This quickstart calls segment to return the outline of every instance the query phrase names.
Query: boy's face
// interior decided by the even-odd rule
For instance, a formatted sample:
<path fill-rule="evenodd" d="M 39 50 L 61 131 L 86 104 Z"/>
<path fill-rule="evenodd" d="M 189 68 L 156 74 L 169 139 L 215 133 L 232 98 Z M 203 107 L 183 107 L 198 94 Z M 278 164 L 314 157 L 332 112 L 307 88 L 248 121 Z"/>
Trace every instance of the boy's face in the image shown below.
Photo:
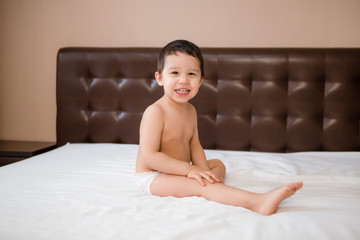
<path fill-rule="evenodd" d="M 168 99 L 179 103 L 183 103 L 187 102 L 196 95 L 200 86 L 203 81 L 201 74 L 200 64 L 197 58 L 181 52 L 176 52 L 176 54 L 169 55 L 165 57 L 165 62 L 163 70 L 161 73 L 157 72 L 155 73 L 155 77 L 159 85 L 164 87 L 164 94 Z"/>

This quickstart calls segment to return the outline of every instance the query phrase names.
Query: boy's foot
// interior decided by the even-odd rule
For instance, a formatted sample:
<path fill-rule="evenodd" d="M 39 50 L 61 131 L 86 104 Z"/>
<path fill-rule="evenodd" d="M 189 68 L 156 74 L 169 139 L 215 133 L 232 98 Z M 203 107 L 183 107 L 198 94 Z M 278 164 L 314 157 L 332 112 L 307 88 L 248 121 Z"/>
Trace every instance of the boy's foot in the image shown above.
<path fill-rule="evenodd" d="M 277 210 L 280 203 L 284 200 L 295 194 L 295 192 L 303 187 L 303 182 L 298 182 L 296 183 L 291 183 L 281 187 L 271 190 L 263 195 L 263 198 L 259 206 L 255 211 L 262 215 L 266 215 L 266 216 L 274 214 Z"/>

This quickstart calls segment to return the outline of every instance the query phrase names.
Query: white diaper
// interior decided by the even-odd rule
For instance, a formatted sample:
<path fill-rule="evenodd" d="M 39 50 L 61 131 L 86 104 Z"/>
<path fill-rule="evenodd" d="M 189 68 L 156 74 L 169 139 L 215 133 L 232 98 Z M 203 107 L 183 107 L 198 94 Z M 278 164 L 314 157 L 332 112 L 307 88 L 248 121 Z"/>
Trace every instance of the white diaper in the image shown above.
<path fill-rule="evenodd" d="M 160 173 L 161 172 L 155 171 L 153 172 L 147 172 L 135 173 L 135 183 L 138 190 L 151 194 L 150 187 L 150 186 L 153 181 Z"/>

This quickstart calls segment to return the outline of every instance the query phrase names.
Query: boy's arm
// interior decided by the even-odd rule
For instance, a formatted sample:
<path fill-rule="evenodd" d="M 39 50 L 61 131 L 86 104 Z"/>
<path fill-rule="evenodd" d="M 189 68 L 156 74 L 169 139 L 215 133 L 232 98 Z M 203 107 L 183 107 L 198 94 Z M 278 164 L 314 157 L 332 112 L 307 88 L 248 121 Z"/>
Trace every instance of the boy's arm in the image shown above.
<path fill-rule="evenodd" d="M 209 171 L 210 169 L 210 168 L 207 161 L 204 150 L 203 149 L 199 140 L 197 127 L 196 125 L 194 132 L 194 134 L 191 140 L 191 160 L 193 164 L 205 170 Z"/>
<path fill-rule="evenodd" d="M 200 184 L 205 185 L 204 179 L 211 183 L 217 182 L 221 182 L 222 180 L 213 173 L 212 173 L 207 160 L 203 149 L 201 145 L 198 137 L 197 128 L 196 129 L 196 134 L 194 131 L 194 135 L 191 141 L 191 153 L 192 163 L 195 165 L 193 169 L 191 169 L 187 175 L 187 177 L 192 178 L 194 178 L 198 180 Z"/>
<path fill-rule="evenodd" d="M 157 106 L 153 105 L 146 109 L 143 116 L 140 127 L 140 147 L 141 155 L 143 159 L 147 166 L 155 170 L 166 173 L 185 176 L 188 174 L 192 167 L 193 166 L 189 163 L 175 159 L 161 152 L 160 151 L 161 134 L 162 134 L 164 122 L 163 121 L 163 113 L 161 108 Z"/>
<path fill-rule="evenodd" d="M 203 186 L 205 184 L 203 183 L 202 178 L 206 179 L 209 183 L 214 183 L 214 179 L 217 182 L 222 182 L 220 181 L 222 180 L 212 173 L 207 160 L 205 154 L 203 147 L 201 145 L 198 134 L 197 120 L 197 116 L 195 108 L 193 108 L 193 114 L 195 125 L 194 129 L 193 136 L 190 142 L 191 154 L 191 160 L 192 162 L 195 166 L 200 168 L 201 170 L 197 169 L 193 169 L 196 171 L 193 171 L 189 172 L 188 177 L 192 178 L 196 178 Z"/>

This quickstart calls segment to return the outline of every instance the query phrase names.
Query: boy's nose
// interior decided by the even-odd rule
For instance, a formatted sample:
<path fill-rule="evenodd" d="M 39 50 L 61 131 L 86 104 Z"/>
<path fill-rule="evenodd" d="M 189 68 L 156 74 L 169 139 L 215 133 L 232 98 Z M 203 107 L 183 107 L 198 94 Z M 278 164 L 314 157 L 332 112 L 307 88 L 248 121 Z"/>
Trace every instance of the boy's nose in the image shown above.
<path fill-rule="evenodd" d="M 187 83 L 188 81 L 188 79 L 186 75 L 181 75 L 179 81 L 179 82 L 183 83 Z"/>

